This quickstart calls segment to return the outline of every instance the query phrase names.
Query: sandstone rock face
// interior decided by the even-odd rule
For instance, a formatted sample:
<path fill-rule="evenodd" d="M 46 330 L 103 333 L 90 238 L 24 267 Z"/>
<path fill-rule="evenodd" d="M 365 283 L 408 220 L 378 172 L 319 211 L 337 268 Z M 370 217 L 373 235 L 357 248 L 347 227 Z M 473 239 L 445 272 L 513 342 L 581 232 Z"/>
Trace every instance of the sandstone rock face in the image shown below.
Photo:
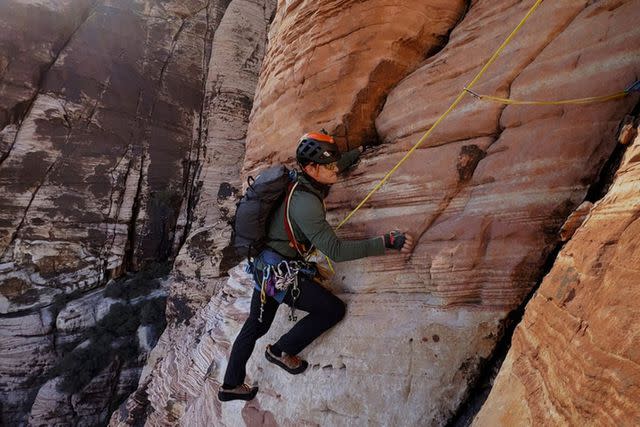
<path fill-rule="evenodd" d="M 215 387 L 211 381 L 206 379 L 211 363 L 225 357 L 219 345 L 208 337 L 209 332 L 216 329 L 223 321 L 225 314 L 221 309 L 229 297 L 226 292 L 227 270 L 238 262 L 228 249 L 231 230 L 230 221 L 241 185 L 240 174 L 244 152 L 244 142 L 258 76 L 266 45 L 267 29 L 275 10 L 275 2 L 255 0 L 232 0 L 228 7 L 214 36 L 205 97 L 202 158 L 196 180 L 201 188 L 194 210 L 191 231 L 174 262 L 173 281 L 167 306 L 167 311 L 170 324 L 149 357 L 137 391 L 113 415 L 110 425 L 137 425 L 145 422 L 149 425 L 163 425 L 188 424 L 187 417 L 196 417 L 202 425 L 209 425 L 219 418 L 207 418 L 212 412 L 192 413 L 192 401 L 202 393 L 203 387 Z M 204 404 L 213 408 L 214 400 L 209 400 Z"/>
<path fill-rule="evenodd" d="M 4 161 L 15 144 L 19 127 L 32 104 L 42 79 L 71 37 L 90 12 L 92 2 L 88 0 L 30 2 L 18 1 L 7 1 L 0 3 L 0 27 L 3 35 L 0 39 L 0 164 Z"/>
<path fill-rule="evenodd" d="M 109 279 L 146 266 L 148 260 L 162 261 L 174 257 L 185 231 L 192 206 L 198 189 L 191 186 L 199 162 L 204 91 L 213 34 L 228 3 L 195 0 L 171 2 L 102 0 L 96 1 L 66 0 L 29 2 L 13 0 L 0 3 L 0 256 L 0 318 L 2 333 L 0 367 L 1 424 L 72 422 L 84 417 L 88 425 L 103 423 L 110 414 L 110 405 L 135 388 L 140 368 L 136 353 L 132 365 L 124 360 L 111 364 L 82 392 L 72 396 L 57 393 L 52 381 L 39 390 L 60 360 L 108 310 L 114 301 L 103 298 L 101 288 Z"/>
<path fill-rule="evenodd" d="M 51 63 L 49 70 L 6 98 L 0 169 L 0 258 L 1 361 L 2 423 L 71 423 L 81 414 L 89 424 L 102 421 L 113 406 L 98 390 L 109 389 L 117 397 L 132 389 L 138 368 L 115 359 L 78 394 L 59 394 L 60 377 L 36 384 L 25 373 L 46 374 L 56 362 L 58 341 L 84 347 L 79 331 L 101 314 L 71 303 L 60 312 L 47 308 L 56 295 L 75 290 L 84 292 L 153 258 L 166 259 L 177 254 L 167 310 L 170 325 L 149 357 L 138 389 L 111 418 L 111 425 L 307 425 L 323 424 L 443 425 L 462 402 L 483 360 L 491 355 L 508 312 L 519 305 L 542 276 L 547 257 L 557 247 L 559 227 L 581 202 L 616 145 L 616 128 L 638 101 L 637 94 L 615 102 L 584 106 L 518 107 L 484 103 L 469 97 L 339 234 L 349 239 L 400 228 L 415 232 L 418 242 L 411 258 L 392 255 L 340 264 L 331 288 L 349 305 L 346 319 L 302 353 L 313 366 L 295 380 L 262 359 L 263 347 L 291 327 L 282 308 L 269 335 L 259 342 L 248 368 L 250 382 L 259 383 L 261 392 L 253 402 L 218 403 L 216 396 L 231 345 L 247 314 L 252 283 L 229 251 L 230 220 L 244 174 L 275 161 L 290 161 L 299 133 L 324 127 L 336 135 L 342 148 L 373 141 L 385 143 L 367 152 L 358 167 L 334 187 L 328 202 L 330 221 L 337 223 L 433 123 L 530 7 L 516 0 L 461 2 L 404 2 L 401 6 L 370 2 L 280 1 L 270 29 L 275 4 L 256 0 L 166 2 L 106 0 L 92 3 L 50 2 L 53 14 L 75 7 L 69 18 L 29 68 Z M 571 98 L 618 91 L 639 76 L 640 0 L 545 2 L 476 87 L 477 92 L 530 99 Z M 598 372 L 609 361 L 621 373 L 633 359 L 633 339 L 606 330 L 606 322 L 596 331 L 620 347 L 624 360 L 597 352 L 572 318 L 589 356 L 580 362 Z M 544 357 L 506 361 L 521 375 L 514 383 L 517 397 L 539 390 L 527 367 L 548 362 Z M 604 375 L 575 382 L 589 388 L 602 381 L 616 391 L 634 386 Z M 510 404 L 521 420 L 544 420 L 539 406 Z M 579 420 L 582 401 L 561 406 L 553 420 Z M 581 298 L 580 315 L 590 303 L 596 313 L 623 304 L 610 295 L 604 303 Z M 596 267 L 593 274 L 628 275 L 627 270 Z M 610 403 L 613 408 L 629 407 L 632 397 Z M 0 77 L 12 67 L 0 59 Z M 269 30 L 269 46 L 258 78 Z M 133 332 L 145 340 L 144 327 Z M 15 106 L 27 98 L 30 108 Z"/>
<path fill-rule="evenodd" d="M 3 155 L 0 167 L 0 262 L 0 280 L 13 284 L 0 298 L 0 312 L 7 313 L 48 304 L 57 293 L 94 287 L 125 269 L 136 269 L 144 260 L 166 258 L 171 255 L 174 241 L 180 238 L 176 225 L 188 175 L 191 145 L 199 124 L 203 98 L 204 64 L 208 54 L 207 37 L 215 22 L 215 8 L 202 0 L 163 5 L 152 1 L 123 2 L 96 2 L 73 33 L 59 30 L 65 49 L 49 52 L 56 47 L 41 46 L 32 54 L 36 57 L 58 54 L 34 91 L 29 111 L 20 121 L 15 140 Z M 44 66 L 34 61 L 24 64 L 9 62 L 2 90 L 8 93 L 7 103 L 15 97 L 13 109 L 26 95 L 14 95 L 12 80 L 28 66 L 33 74 Z M 54 2 L 63 14 L 68 6 L 71 23 L 82 2 Z M 19 1 L 15 6 L 26 15 L 37 6 L 23 6 Z M 30 22 L 22 19 L 14 24 L 28 29 Z M 9 49 L 5 57 L 12 60 L 17 55 Z M 33 81 L 26 81 L 25 87 L 35 86 Z M 41 6 L 40 15 L 48 6 Z M 48 38 L 46 31 L 39 37 Z"/>
<path fill-rule="evenodd" d="M 584 224 L 561 251 L 552 269 L 528 306 L 523 320 L 516 330 L 509 353 L 497 377 L 491 394 L 473 424 L 479 426 L 553 425 L 637 425 L 640 420 L 640 327 L 639 293 L 640 273 L 640 249 L 637 244 L 640 231 L 640 138 L 636 138 L 635 143 L 628 148 L 614 182 L 606 196 L 596 204 Z"/>
<path fill-rule="evenodd" d="M 637 94 L 618 102 L 577 107 L 512 107 L 483 103 L 470 97 L 340 233 L 347 238 L 375 235 L 396 227 L 414 231 L 419 241 L 410 259 L 392 255 L 338 265 L 332 289 L 348 303 L 345 320 L 302 353 L 313 366 L 295 380 L 262 359 L 263 346 L 290 328 L 282 308 L 271 331 L 258 345 L 248 368 L 250 382 L 259 383 L 261 392 L 253 402 L 218 403 L 216 396 L 231 345 L 249 308 L 250 280 L 240 267 L 231 270 L 231 278 L 212 281 L 209 289 L 188 300 L 196 302 L 213 291 L 209 304 L 190 318 L 189 324 L 169 329 L 154 352 L 152 370 L 144 382 L 144 393 L 136 393 L 111 425 L 133 423 L 130 416 L 146 399 L 153 408 L 148 425 L 307 425 L 325 424 L 444 425 L 464 398 L 482 360 L 492 354 L 507 312 L 518 306 L 543 274 L 545 261 L 558 243 L 557 233 L 569 214 L 582 202 L 616 144 L 616 127 L 637 101 Z M 530 99 L 569 98 L 615 92 L 633 81 L 640 71 L 638 67 L 638 1 L 544 3 L 476 88 L 479 92 Z M 351 97 L 362 87 L 377 87 L 378 79 L 368 72 L 364 84 L 340 74 L 346 69 L 376 70 L 375 65 L 349 66 L 352 56 L 328 57 L 327 66 L 307 74 L 304 70 L 324 44 L 294 35 L 314 21 L 309 2 L 279 3 L 248 132 L 244 172 L 252 171 L 271 161 L 290 159 L 298 134 L 308 126 L 324 126 L 341 136 L 341 144 L 351 145 L 368 131 L 348 133 L 348 129 L 369 129 L 367 122 L 377 108 Z M 336 184 L 328 201 L 331 221 L 337 223 L 395 163 L 444 110 L 526 12 L 529 5 L 514 1 L 497 2 L 474 1 L 443 49 L 420 65 L 419 60 L 386 72 L 383 87 L 391 89 L 375 122 L 378 138 L 387 143 L 371 151 L 345 181 Z M 326 28 L 327 34 L 357 34 L 368 20 L 357 20 L 347 31 L 341 12 L 334 13 L 340 28 Z M 334 42 L 341 52 L 357 52 L 363 43 L 343 38 Z M 414 43 L 411 35 L 398 35 L 390 23 L 393 48 Z M 277 76 L 297 86 L 293 96 Z M 350 80 L 356 89 L 339 87 L 337 80 Z M 367 112 L 361 116 L 351 114 L 353 105 Z M 373 57 L 384 57 L 386 46 L 379 47 Z M 435 5 L 434 16 L 448 16 Z M 384 25 L 378 25 L 375 34 L 385 34 Z M 321 2 L 315 10 L 334 7 Z M 330 98 L 333 110 L 321 103 Z M 329 96 L 315 96 L 324 89 Z"/>
<path fill-rule="evenodd" d="M 335 136 L 342 148 L 351 148 L 376 141 L 374 121 L 389 90 L 431 52 L 440 48 L 446 41 L 448 33 L 464 13 L 465 1 L 424 1 L 397 2 L 341 0 L 337 2 L 307 1 L 281 1 L 269 35 L 269 47 L 261 73 L 252 116 L 247 135 L 247 154 L 244 167 L 248 170 L 264 165 L 266 161 L 287 161 L 291 158 L 299 137 L 304 133 L 324 128 Z"/>

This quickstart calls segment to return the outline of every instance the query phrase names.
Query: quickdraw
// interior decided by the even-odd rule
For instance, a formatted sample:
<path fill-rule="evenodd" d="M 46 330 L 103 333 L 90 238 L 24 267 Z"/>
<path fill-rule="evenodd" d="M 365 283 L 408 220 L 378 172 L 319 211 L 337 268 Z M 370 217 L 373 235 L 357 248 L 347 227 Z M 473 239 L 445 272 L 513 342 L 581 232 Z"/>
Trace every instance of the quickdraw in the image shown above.
<path fill-rule="evenodd" d="M 279 291 L 287 291 L 291 286 L 291 293 L 292 301 L 291 312 L 289 316 L 289 321 L 297 321 L 297 317 L 295 313 L 295 304 L 299 297 L 300 291 L 298 284 L 298 277 L 300 273 L 311 277 L 315 276 L 316 271 L 314 266 L 308 262 L 300 261 L 290 261 L 284 260 L 275 265 L 269 265 L 263 270 L 261 285 L 261 305 L 260 309 L 259 322 L 262 323 L 264 307 L 267 295 L 273 297 Z"/>

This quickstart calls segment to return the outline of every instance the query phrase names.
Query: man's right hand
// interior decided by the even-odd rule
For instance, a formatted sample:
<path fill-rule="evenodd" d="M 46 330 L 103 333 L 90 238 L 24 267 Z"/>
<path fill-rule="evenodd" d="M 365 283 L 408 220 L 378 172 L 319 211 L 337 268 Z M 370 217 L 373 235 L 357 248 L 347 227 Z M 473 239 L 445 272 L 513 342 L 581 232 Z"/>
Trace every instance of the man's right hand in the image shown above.
<path fill-rule="evenodd" d="M 405 241 L 400 251 L 401 253 L 405 254 L 409 254 L 412 252 L 415 242 L 414 244 L 414 239 L 412 235 L 408 233 L 405 233 Z"/>
<path fill-rule="evenodd" d="M 389 249 L 393 249 L 400 250 L 404 254 L 410 253 L 414 245 L 413 236 L 407 233 L 405 233 L 395 230 L 391 232 L 384 235 L 384 239 L 385 247 Z"/>

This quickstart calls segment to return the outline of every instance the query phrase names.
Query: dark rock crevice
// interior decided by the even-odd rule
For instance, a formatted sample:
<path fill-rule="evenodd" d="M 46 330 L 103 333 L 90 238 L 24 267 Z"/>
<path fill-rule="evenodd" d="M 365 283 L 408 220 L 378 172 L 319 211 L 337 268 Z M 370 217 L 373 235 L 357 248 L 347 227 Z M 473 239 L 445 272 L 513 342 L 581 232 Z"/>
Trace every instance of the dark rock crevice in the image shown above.
<path fill-rule="evenodd" d="M 103 101 L 104 98 L 111 86 L 112 75 L 107 76 L 107 77 L 102 85 L 102 89 L 99 95 L 89 109 L 85 118 L 84 117 L 85 124 L 84 129 L 87 130 L 92 123 L 95 115 L 98 109 L 99 104 Z"/>
<path fill-rule="evenodd" d="M 370 81 L 376 81 L 390 74 L 394 74 L 400 77 L 393 83 L 386 87 L 384 92 L 379 95 L 371 112 L 367 121 L 371 123 L 371 129 L 366 132 L 363 140 L 359 145 L 378 146 L 384 142 L 380 136 L 375 125 L 375 120 L 381 113 L 386 103 L 388 94 L 392 92 L 405 78 L 423 66 L 426 61 L 434 56 L 444 49 L 449 43 L 451 34 L 460 24 L 465 18 L 471 6 L 471 0 L 466 0 L 464 9 L 457 21 L 450 27 L 447 33 L 438 37 L 438 43 L 425 51 L 424 56 L 420 62 L 414 65 L 413 69 L 401 70 L 391 62 L 382 62 L 370 73 Z M 343 121 L 344 129 L 337 129 L 338 134 L 349 134 L 349 129 L 354 125 L 349 122 L 356 122 L 353 112 L 346 115 Z M 371 102 L 366 97 L 369 91 L 369 87 L 365 87 L 357 96 L 356 106 L 363 105 Z M 348 148 L 353 148 L 348 140 L 347 142 Z"/>
<path fill-rule="evenodd" d="M 120 164 L 128 158 L 128 165 L 123 180 L 123 188 L 118 197 L 117 203 L 114 199 L 114 194 L 116 190 L 116 186 L 112 185 L 109 198 L 109 209 L 105 220 L 107 228 L 113 224 L 110 240 L 103 245 L 99 253 L 99 258 L 102 262 L 100 274 L 103 280 L 107 281 L 118 274 L 108 270 L 109 256 L 110 252 L 114 245 L 117 235 L 116 229 L 119 221 L 121 208 L 124 201 L 127 183 L 132 173 L 135 169 L 135 161 L 131 158 L 132 146 L 130 143 L 123 154 L 109 174 L 112 180 L 112 184 L 116 181 L 115 175 Z M 109 234 L 107 229 L 107 237 Z"/>
<path fill-rule="evenodd" d="M 174 35 L 172 39 L 171 46 L 168 54 L 163 63 L 158 79 L 158 86 L 162 87 L 165 72 L 170 62 L 174 55 L 175 50 L 178 41 L 184 29 L 188 22 L 188 19 L 183 19 L 180 26 L 177 31 Z M 153 114 L 151 112 L 150 116 Z"/>
<path fill-rule="evenodd" d="M 610 186 L 613 182 L 627 148 L 627 145 L 621 144 L 617 144 L 613 152 L 609 158 L 605 163 L 600 173 L 600 177 L 595 183 L 590 186 L 584 201 L 589 201 L 594 203 L 604 197 L 608 191 Z M 640 126 L 640 102 L 638 102 L 632 110 L 628 117 L 628 121 L 635 127 Z M 622 129 L 619 125 L 617 132 L 620 133 Z"/>
<path fill-rule="evenodd" d="M 425 55 L 425 60 L 434 56 L 445 48 L 448 44 L 450 40 L 451 33 L 462 23 L 470 9 L 472 5 L 472 0 L 465 0 L 465 6 L 463 11 L 457 22 L 453 25 L 447 33 L 439 38 L 441 42 L 427 51 Z"/>
<path fill-rule="evenodd" d="M 115 367 L 114 378 L 111 384 L 109 391 L 109 397 L 107 408 L 109 415 L 120 405 L 122 398 L 118 399 L 118 386 L 120 383 L 122 372 L 126 361 L 121 360 L 120 356 L 116 356 L 114 363 Z"/>
<path fill-rule="evenodd" d="M 144 175 L 145 160 L 146 156 L 144 153 L 140 160 L 140 172 L 138 180 L 136 192 L 133 203 L 131 216 L 128 227 L 128 232 L 123 263 L 126 271 L 135 271 L 137 268 L 135 257 L 136 242 L 137 234 L 137 223 L 141 208 L 145 174 Z"/>
<path fill-rule="evenodd" d="M 192 223 L 202 184 L 198 179 L 202 166 L 201 162 L 206 151 L 206 142 L 208 134 L 207 117 L 209 109 L 210 98 L 206 91 L 207 82 L 209 71 L 209 64 L 212 52 L 212 44 L 215 31 L 221 20 L 230 0 L 228 0 L 221 11 L 209 1 L 205 8 L 206 30 L 203 39 L 202 71 L 201 80 L 202 100 L 198 117 L 197 133 L 191 141 L 187 159 L 183 160 L 183 177 L 182 192 L 183 196 L 181 216 L 187 217 L 183 230 L 177 230 L 174 241 L 174 253 L 178 253 L 180 249 L 184 244 L 191 228 Z"/>
<path fill-rule="evenodd" d="M 68 398 L 68 407 L 71 413 L 71 417 L 75 420 L 78 419 L 78 414 L 74 406 L 73 401 L 73 395 L 69 395 Z"/>

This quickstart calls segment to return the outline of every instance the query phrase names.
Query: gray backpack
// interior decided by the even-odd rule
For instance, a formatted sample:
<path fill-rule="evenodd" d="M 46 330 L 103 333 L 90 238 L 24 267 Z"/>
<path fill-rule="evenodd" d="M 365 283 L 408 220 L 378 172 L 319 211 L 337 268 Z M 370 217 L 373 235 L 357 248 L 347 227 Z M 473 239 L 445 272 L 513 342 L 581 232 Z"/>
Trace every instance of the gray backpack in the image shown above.
<path fill-rule="evenodd" d="M 248 185 L 246 192 L 238 203 L 234 220 L 232 240 L 236 252 L 241 256 L 250 258 L 257 255 L 265 248 L 267 233 L 267 226 L 275 210 L 285 198 L 289 190 L 297 179 L 297 172 L 289 169 L 282 165 L 276 165 L 261 171 L 256 178 L 249 177 L 247 181 Z"/>

